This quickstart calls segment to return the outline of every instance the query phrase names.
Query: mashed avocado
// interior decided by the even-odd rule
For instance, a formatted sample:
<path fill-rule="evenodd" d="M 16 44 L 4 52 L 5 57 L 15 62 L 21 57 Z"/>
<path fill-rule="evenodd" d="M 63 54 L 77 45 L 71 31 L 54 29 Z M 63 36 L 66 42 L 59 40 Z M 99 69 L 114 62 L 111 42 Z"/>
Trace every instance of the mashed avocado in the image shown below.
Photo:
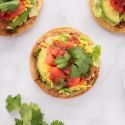
<path fill-rule="evenodd" d="M 93 9 L 92 7 L 93 12 L 96 17 L 99 17 L 103 19 L 108 23 L 113 26 L 118 25 L 120 22 L 125 20 L 125 15 L 120 13 L 114 9 L 111 5 L 109 0 L 93 0 L 94 2 Z"/>

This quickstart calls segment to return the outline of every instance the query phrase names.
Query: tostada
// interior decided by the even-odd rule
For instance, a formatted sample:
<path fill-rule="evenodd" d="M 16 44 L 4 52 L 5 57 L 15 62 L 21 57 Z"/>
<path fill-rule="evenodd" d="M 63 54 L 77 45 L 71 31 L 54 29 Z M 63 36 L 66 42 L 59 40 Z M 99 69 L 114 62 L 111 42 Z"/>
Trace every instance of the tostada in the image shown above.
<path fill-rule="evenodd" d="M 96 45 L 85 35 L 79 31 L 75 29 L 67 27 L 62 27 L 50 31 L 44 34 L 38 41 L 33 48 L 31 53 L 30 62 L 30 67 L 32 76 L 34 80 L 42 90 L 43 90 L 47 93 L 53 96 L 63 98 L 68 98 L 80 95 L 84 93 L 90 89 L 93 85 L 97 79 L 99 74 L 100 59 L 101 49 L 100 45 Z"/>

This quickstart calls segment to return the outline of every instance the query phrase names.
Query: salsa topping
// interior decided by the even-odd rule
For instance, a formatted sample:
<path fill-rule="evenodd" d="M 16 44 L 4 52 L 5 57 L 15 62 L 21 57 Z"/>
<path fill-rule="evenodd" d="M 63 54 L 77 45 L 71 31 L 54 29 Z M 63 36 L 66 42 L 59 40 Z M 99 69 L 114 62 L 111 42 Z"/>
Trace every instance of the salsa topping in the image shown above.
<path fill-rule="evenodd" d="M 111 1 L 111 5 L 115 8 L 113 9 L 116 9 L 118 12 L 123 13 L 125 12 L 125 0 L 110 0 Z"/>

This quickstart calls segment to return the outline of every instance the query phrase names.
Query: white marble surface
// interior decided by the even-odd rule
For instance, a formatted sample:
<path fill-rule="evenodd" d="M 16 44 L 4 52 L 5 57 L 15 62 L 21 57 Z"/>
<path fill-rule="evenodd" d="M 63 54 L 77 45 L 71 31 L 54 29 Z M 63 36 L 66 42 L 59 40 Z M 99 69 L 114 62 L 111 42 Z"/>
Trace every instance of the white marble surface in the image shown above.
<path fill-rule="evenodd" d="M 121 35 L 107 32 L 99 26 L 96 23 L 91 16 L 88 5 L 88 0 L 45 0 L 45 2 L 40 15 L 34 26 L 30 30 L 19 36 L 7 37 L 0 37 L 0 125 L 14 125 L 13 116 L 8 113 L 5 108 L 5 100 L 8 94 L 16 95 L 19 92 L 22 96 L 24 101 L 28 102 L 31 101 L 38 103 L 42 109 L 45 114 L 46 120 L 50 123 L 54 119 L 58 119 L 64 121 L 66 125 L 125 125 L 125 90 L 123 86 L 125 75 L 125 35 Z M 59 26 L 71 26 L 78 29 L 82 31 L 89 36 L 96 42 L 102 45 L 102 60 L 100 76 L 94 87 L 90 91 L 83 95 L 79 97 L 67 100 L 59 99 L 49 96 L 40 90 L 38 86 L 34 83 L 31 77 L 29 67 L 29 57 L 31 49 L 37 40 L 41 35 L 49 30 Z"/>

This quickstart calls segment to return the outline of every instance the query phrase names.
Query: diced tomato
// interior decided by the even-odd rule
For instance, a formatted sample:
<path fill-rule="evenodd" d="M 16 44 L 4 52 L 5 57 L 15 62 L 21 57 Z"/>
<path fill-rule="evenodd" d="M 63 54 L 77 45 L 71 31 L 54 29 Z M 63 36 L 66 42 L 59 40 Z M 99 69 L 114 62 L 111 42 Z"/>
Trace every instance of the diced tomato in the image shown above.
<path fill-rule="evenodd" d="M 59 79 L 65 79 L 65 75 L 61 70 L 56 67 L 51 67 L 49 70 L 50 75 L 50 79 L 55 83 L 58 83 L 59 81 Z"/>
<path fill-rule="evenodd" d="M 71 69 L 69 68 L 67 68 L 62 71 L 67 75 L 69 75 L 71 71 Z"/>
<path fill-rule="evenodd" d="M 55 40 L 53 43 L 53 45 L 60 48 L 64 48 L 64 44 L 60 41 L 59 40 Z"/>
<path fill-rule="evenodd" d="M 75 78 L 71 78 L 67 79 L 67 87 L 70 87 L 78 85 L 81 81 L 81 78 L 79 77 Z"/>
<path fill-rule="evenodd" d="M 9 12 L 3 13 L 2 11 L 0 14 L 0 18 L 6 20 L 11 20 L 18 16 L 25 8 L 25 6 L 22 0 L 20 0 L 19 6 L 18 6 L 17 10 Z"/>
<path fill-rule="evenodd" d="M 79 41 L 77 37 L 73 36 L 68 40 L 72 43 L 80 44 L 79 43 Z"/>
<path fill-rule="evenodd" d="M 52 55 L 56 57 L 63 56 L 66 52 L 66 51 L 60 48 L 54 47 L 49 47 L 48 50 L 48 52 L 52 54 Z"/>
<path fill-rule="evenodd" d="M 54 57 L 49 53 L 48 52 L 45 58 L 45 63 L 51 66 L 55 66 L 54 61 Z"/>
<path fill-rule="evenodd" d="M 93 66 L 91 69 L 92 72 L 95 72 L 99 69 L 95 66 Z"/>
<path fill-rule="evenodd" d="M 0 30 L 5 30 L 7 25 L 7 22 L 3 20 L 0 19 Z"/>
<path fill-rule="evenodd" d="M 110 0 L 111 4 L 115 10 L 116 10 L 120 12 L 125 12 L 125 0 Z"/>
<path fill-rule="evenodd" d="M 74 44 L 70 42 L 67 42 L 65 46 L 66 49 L 70 49 L 68 48 L 74 47 Z"/>

